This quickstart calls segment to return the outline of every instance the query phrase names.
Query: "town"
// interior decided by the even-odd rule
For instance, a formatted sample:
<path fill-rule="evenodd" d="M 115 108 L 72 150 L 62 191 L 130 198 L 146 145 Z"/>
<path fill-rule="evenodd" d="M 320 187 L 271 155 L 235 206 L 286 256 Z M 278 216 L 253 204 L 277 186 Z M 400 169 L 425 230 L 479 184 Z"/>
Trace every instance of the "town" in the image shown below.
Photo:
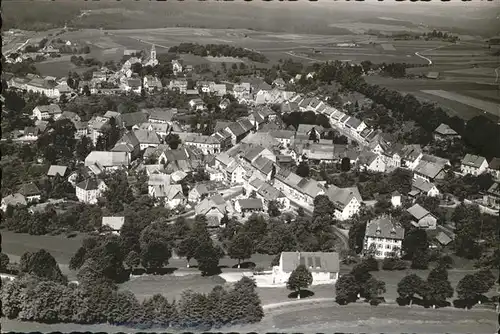
<path fill-rule="evenodd" d="M 330 298 L 340 305 L 363 303 L 371 305 L 398 304 L 409 313 L 419 308 L 498 308 L 498 268 L 500 264 L 498 217 L 500 206 L 500 151 L 495 145 L 498 125 L 476 121 L 462 122 L 410 96 L 368 86 L 363 79 L 385 69 L 371 64 L 334 61 L 304 65 L 289 58 L 269 67 L 251 66 L 237 60 L 268 61 L 259 52 L 222 45 L 181 44 L 157 55 L 157 47 L 126 51 L 120 61 L 101 63 L 90 71 L 58 78 L 40 75 L 30 64 L 38 58 L 57 57 L 63 46 L 87 53 L 84 47 L 54 37 L 39 45 L 27 45 L 2 60 L 2 238 L 4 244 L 16 235 L 60 236 L 61 242 L 79 244 L 64 270 L 49 249 L 27 249 L 17 259 L 1 253 L 3 317 L 49 323 L 69 322 L 85 324 L 103 323 L 134 327 L 218 328 L 238 324 L 258 323 L 265 315 L 266 291 L 291 290 L 292 299 L 284 293 L 275 302 L 307 300 L 313 289 L 316 298 Z M 122 286 L 155 276 L 153 287 L 175 285 L 185 275 L 197 275 L 205 282 L 216 277 L 231 286 L 198 290 L 196 283 L 174 303 L 157 291 L 142 296 L 120 290 Z M 218 60 L 210 65 L 190 64 L 179 56 L 199 53 Z M 73 55 L 72 62 L 84 61 Z"/>

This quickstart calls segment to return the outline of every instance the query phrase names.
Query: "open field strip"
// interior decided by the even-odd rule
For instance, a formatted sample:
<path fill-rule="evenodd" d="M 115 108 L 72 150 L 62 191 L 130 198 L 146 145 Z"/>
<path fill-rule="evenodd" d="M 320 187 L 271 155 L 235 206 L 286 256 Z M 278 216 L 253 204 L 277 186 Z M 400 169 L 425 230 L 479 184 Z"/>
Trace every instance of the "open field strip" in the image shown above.
<path fill-rule="evenodd" d="M 429 94 L 434 95 L 451 100 L 456 101 L 461 103 L 487 112 L 496 116 L 500 116 L 500 105 L 493 103 L 465 96 L 457 93 L 440 90 L 422 90 L 422 92 Z"/>

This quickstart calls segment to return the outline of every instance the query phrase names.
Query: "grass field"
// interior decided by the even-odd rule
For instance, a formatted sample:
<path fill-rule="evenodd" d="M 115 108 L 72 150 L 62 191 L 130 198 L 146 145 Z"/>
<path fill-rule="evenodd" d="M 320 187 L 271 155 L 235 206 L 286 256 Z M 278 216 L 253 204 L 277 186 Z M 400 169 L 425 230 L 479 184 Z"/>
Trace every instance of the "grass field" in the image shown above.
<path fill-rule="evenodd" d="M 500 107 L 498 104 L 480 100 L 475 98 L 464 96 L 460 94 L 452 92 L 441 90 L 424 90 L 421 92 L 428 94 L 433 95 L 450 100 L 458 102 L 483 111 L 494 115 L 495 116 L 500 117 Z"/>

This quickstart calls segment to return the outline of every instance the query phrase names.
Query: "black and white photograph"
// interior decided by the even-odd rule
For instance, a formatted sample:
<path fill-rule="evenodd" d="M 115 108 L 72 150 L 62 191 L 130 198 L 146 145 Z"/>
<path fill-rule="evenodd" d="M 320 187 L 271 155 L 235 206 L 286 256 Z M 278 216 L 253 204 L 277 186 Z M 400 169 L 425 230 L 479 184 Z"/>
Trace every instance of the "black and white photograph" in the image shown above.
<path fill-rule="evenodd" d="M 1 286 L 1 332 L 199 333 L 210 332 L 370 333 L 491 334 L 500 332 L 500 0 L 486 1 L 352 1 L 170 0 L 166 1 L 2 0 L 0 13 L 2 25 L 0 266 Z"/>

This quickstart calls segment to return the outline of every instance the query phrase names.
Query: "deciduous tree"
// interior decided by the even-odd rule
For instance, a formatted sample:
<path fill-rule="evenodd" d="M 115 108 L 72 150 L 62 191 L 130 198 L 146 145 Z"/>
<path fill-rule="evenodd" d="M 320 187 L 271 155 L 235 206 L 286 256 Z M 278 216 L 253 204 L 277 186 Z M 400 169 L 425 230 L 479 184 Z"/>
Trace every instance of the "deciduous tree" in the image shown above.
<path fill-rule="evenodd" d="M 297 299 L 301 299 L 300 298 L 301 289 L 305 289 L 311 285 L 313 281 L 312 273 L 303 265 L 299 265 L 295 270 L 293 270 L 288 279 L 287 284 L 287 288 L 290 290 L 297 291 Z"/>

